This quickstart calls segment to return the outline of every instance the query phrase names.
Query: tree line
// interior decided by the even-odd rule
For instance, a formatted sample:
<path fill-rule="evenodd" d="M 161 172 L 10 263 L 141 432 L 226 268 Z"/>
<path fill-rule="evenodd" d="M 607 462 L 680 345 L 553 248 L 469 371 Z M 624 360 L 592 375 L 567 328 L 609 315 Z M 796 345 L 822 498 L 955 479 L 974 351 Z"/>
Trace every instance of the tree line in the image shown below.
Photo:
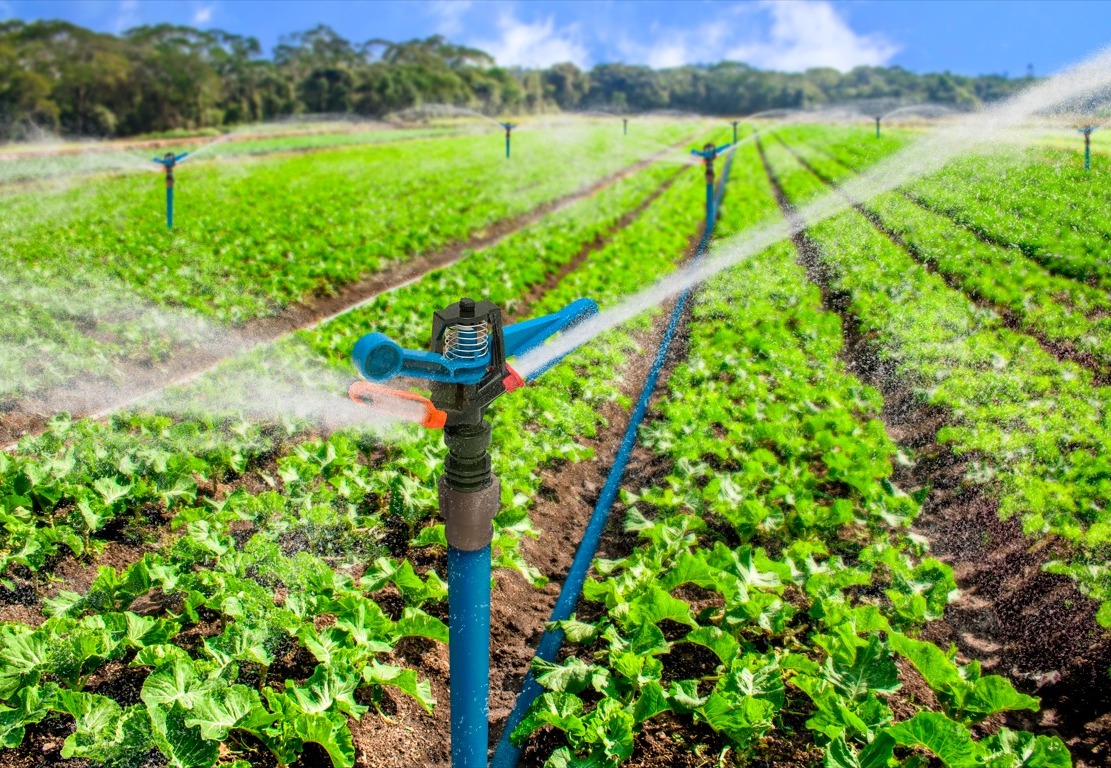
<path fill-rule="evenodd" d="M 597 109 L 623 113 L 675 110 L 724 115 L 743 115 L 776 108 L 811 108 L 848 102 L 897 103 L 934 102 L 967 109 L 1008 95 L 1031 80 L 997 75 L 970 77 L 947 73 L 918 75 L 897 67 L 859 67 L 846 73 L 825 67 L 794 73 L 764 71 L 736 62 L 659 69 L 621 64 L 602 64 L 585 71 L 568 62 L 541 69 L 502 68 L 482 50 L 454 44 L 441 36 L 398 42 L 377 39 L 355 44 L 325 25 L 283 38 L 268 58 L 255 37 L 167 24 L 135 27 L 119 35 L 97 33 L 65 21 L 0 21 L 0 139 L 18 139 L 42 130 L 85 136 L 125 136 L 249 123 L 302 114 L 341 113 L 378 117 L 424 104 L 453 104 L 492 115 Z"/>

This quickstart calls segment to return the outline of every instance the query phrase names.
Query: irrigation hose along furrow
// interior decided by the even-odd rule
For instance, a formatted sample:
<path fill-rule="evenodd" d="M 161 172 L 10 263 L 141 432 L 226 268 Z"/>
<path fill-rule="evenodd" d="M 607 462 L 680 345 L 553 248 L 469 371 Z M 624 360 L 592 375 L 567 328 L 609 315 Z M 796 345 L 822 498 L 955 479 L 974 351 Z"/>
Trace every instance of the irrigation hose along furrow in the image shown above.
<path fill-rule="evenodd" d="M 550 617 L 548 624 L 568 619 L 578 603 L 587 575 L 596 553 L 638 436 L 639 427 L 646 413 L 692 289 L 688 288 L 680 293 L 621 443 Z M 511 743 L 510 736 L 519 725 L 533 702 L 543 691 L 532 672 L 531 663 L 519 695 L 503 729 L 490 768 L 516 768 L 522 750 Z M 553 662 L 558 654 L 565 634 L 559 629 L 546 629 L 535 653 L 535 660 Z M 716 218 L 707 222 L 692 262 L 697 262 L 706 253 L 716 222 Z M 715 198 L 715 212 L 719 212 L 734 154 L 729 152 Z"/>

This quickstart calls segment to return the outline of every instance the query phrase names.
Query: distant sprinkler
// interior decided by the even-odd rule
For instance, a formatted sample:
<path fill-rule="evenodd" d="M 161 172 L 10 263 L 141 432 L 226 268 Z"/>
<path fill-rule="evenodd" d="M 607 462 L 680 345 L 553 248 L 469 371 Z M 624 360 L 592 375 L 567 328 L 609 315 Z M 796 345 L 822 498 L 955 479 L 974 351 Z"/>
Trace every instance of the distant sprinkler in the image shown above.
<path fill-rule="evenodd" d="M 627 135 L 628 120 L 627 116 L 626 118 L 622 118 L 623 124 L 623 135 Z"/>
<path fill-rule="evenodd" d="M 736 144 L 738 141 L 738 127 L 741 122 L 740 120 L 732 120 L 731 124 L 733 128 L 733 144 Z"/>
<path fill-rule="evenodd" d="M 517 127 L 517 124 L 499 122 L 498 124 L 502 126 L 505 130 L 506 159 L 510 158 L 511 135 L 511 131 Z"/>
<path fill-rule="evenodd" d="M 167 226 L 171 231 L 173 227 L 173 196 L 174 180 L 173 171 L 174 167 L 184 159 L 190 153 L 184 153 L 175 156 L 173 152 L 168 152 L 161 158 L 153 158 L 152 161 L 163 166 L 165 170 L 167 213 Z"/>
<path fill-rule="evenodd" d="M 716 213 L 715 206 L 715 173 L 713 163 L 720 155 L 732 148 L 735 144 L 729 144 L 717 147 L 713 142 L 706 143 L 702 150 L 692 149 L 690 154 L 702 158 L 705 167 L 706 189 L 706 225 L 708 229 L 715 220 Z"/>
<path fill-rule="evenodd" d="M 1091 158 L 1090 141 L 1091 133 L 1098 129 L 1098 126 L 1087 125 L 1077 129 L 1084 137 L 1085 146 L 1084 163 L 1085 171 L 1090 173 Z"/>
<path fill-rule="evenodd" d="M 882 116 L 875 116 L 875 126 L 876 130 L 875 135 L 878 140 L 881 136 L 881 124 Z"/>

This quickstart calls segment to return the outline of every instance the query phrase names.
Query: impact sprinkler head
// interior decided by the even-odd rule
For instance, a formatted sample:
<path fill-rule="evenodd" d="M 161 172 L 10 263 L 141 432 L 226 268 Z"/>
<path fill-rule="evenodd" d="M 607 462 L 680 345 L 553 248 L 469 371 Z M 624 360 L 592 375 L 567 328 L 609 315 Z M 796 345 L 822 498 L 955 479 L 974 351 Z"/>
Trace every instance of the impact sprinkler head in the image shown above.
<path fill-rule="evenodd" d="M 499 122 L 498 124 L 502 126 L 505 130 L 506 158 L 510 159 L 510 150 L 511 132 L 519 125 L 506 122 Z"/>
<path fill-rule="evenodd" d="M 1091 163 L 1091 134 L 1100 126 L 1086 125 L 1077 128 L 1077 131 L 1084 136 L 1085 148 L 1085 154 L 1084 163 L 1085 171 L 1090 171 Z"/>
<path fill-rule="evenodd" d="M 400 376 L 431 382 L 431 400 L 410 393 L 356 381 L 349 393 L 357 402 L 375 406 L 375 396 L 394 395 L 424 406 L 424 414 L 419 423 L 432 428 L 477 422 L 493 400 L 524 385 L 524 380 L 506 361 L 507 357 L 519 356 L 541 345 L 551 336 L 565 330 L 597 312 L 597 305 L 591 299 L 580 299 L 559 312 L 503 327 L 499 308 L 491 302 L 463 299 L 434 314 L 430 351 L 404 349 L 382 333 L 371 333 L 362 337 L 353 348 L 352 359 L 362 376 L 371 382 L 385 382 Z"/>
<path fill-rule="evenodd" d="M 173 168 L 186 157 L 189 153 L 184 153 L 175 156 L 174 152 L 168 152 L 161 158 L 152 158 L 153 162 L 163 166 L 165 170 L 167 213 L 167 228 L 173 229 L 173 191 L 174 183 Z"/>

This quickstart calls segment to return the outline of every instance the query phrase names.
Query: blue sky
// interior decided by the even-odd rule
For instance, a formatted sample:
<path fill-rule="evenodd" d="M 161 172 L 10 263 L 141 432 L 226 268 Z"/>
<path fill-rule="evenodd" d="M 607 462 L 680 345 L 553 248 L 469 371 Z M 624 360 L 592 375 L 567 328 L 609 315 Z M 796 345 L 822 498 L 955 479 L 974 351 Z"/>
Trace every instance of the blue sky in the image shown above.
<path fill-rule="evenodd" d="M 453 0 L 356 2 L 347 0 L 0 0 L 0 18 L 60 18 L 102 31 L 117 32 L 137 24 L 169 22 L 216 28 L 256 36 L 268 51 L 283 35 L 325 22 L 356 43 L 373 38 L 401 40 L 438 33 L 489 51 L 504 65 L 542 66 L 570 60 L 584 67 L 614 61 L 664 66 L 732 59 L 769 69 L 801 70 L 811 66 L 899 65 L 918 72 L 947 70 L 964 74 L 1000 73 L 1023 74 L 1031 64 L 1037 74 L 1049 74 L 1111 43 L 1111 2 L 1056 0 L 1049 2 L 982 2 L 978 0 L 787 0 L 665 2 L 650 0 Z"/>

